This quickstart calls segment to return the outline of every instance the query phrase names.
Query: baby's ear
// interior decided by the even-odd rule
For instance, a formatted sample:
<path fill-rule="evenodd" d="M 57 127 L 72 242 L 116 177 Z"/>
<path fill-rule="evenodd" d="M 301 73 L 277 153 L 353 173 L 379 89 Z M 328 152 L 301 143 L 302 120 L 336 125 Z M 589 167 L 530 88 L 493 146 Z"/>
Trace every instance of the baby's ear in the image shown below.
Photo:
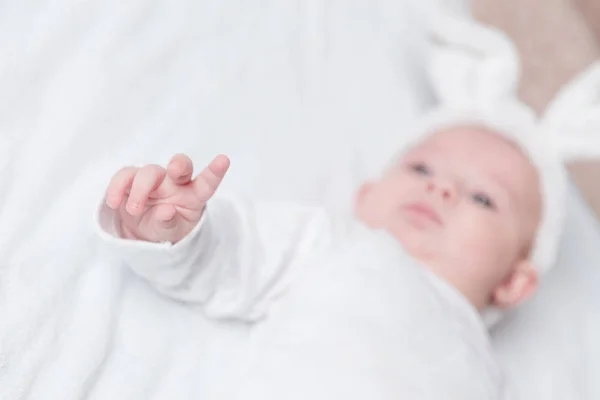
<path fill-rule="evenodd" d="M 526 300 L 534 293 L 538 285 L 538 275 L 536 270 L 529 260 L 522 260 L 517 263 L 507 278 L 496 288 L 492 294 L 492 304 L 502 309 L 506 309 L 514 307 Z"/>

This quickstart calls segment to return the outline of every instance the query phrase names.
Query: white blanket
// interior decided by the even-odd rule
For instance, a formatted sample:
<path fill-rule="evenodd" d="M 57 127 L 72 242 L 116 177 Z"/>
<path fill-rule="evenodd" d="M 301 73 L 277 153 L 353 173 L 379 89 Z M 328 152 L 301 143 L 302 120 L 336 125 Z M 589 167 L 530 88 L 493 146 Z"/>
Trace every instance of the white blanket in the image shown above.
<path fill-rule="evenodd" d="M 371 232 L 357 225 L 349 224 L 350 229 L 334 238 L 332 246 L 310 258 L 289 291 L 274 308 L 271 317 L 252 332 L 252 354 L 246 368 L 247 374 L 236 398 L 245 400 L 308 399 L 322 400 L 333 399 L 438 399 L 459 400 L 510 399 L 506 384 L 492 354 L 486 330 L 478 314 L 465 298 L 409 257 L 388 234 Z"/>
<path fill-rule="evenodd" d="M 1 336 L 0 398 L 9 400 L 24 399 L 40 400 L 53 399 L 119 399 L 123 400 L 221 398 L 219 391 L 229 386 L 232 377 L 226 371 L 234 372 L 241 352 L 239 346 L 244 346 L 245 328 L 212 324 L 197 313 L 158 294 L 121 264 L 113 262 L 97 249 L 98 239 L 84 233 L 58 244 L 52 258 L 44 260 L 33 252 L 22 262 L 15 261 L 4 268 L 2 277 Z M 96 204 L 99 197 L 88 199 L 84 190 L 69 193 L 81 200 Z M 62 222 L 57 218 L 53 223 L 58 227 Z M 87 219 L 85 215 L 77 214 L 78 218 Z"/>
<path fill-rule="evenodd" d="M 101 261 L 92 235 L 92 216 L 110 175 L 125 163 L 166 162 L 174 152 L 189 152 L 200 165 L 222 151 L 232 156 L 233 166 L 225 185 L 261 193 L 270 198 L 321 201 L 338 206 L 384 147 L 393 145 L 411 120 L 430 99 L 424 72 L 424 23 L 420 13 L 436 2 L 420 0 L 363 0 L 353 1 L 263 0 L 251 3 L 238 0 L 167 0 L 147 1 L 87 0 L 26 0 L 0 2 L 0 337 L 0 399 L 81 399 L 86 392 L 91 399 L 207 399 L 230 380 L 214 365 L 237 365 L 236 351 L 246 334 L 243 328 L 221 330 L 220 337 L 205 335 L 207 322 L 190 317 L 187 309 L 169 306 L 122 267 Z M 524 398 L 598 399 L 597 329 L 598 279 L 598 230 L 578 196 L 572 196 L 574 209 L 559 271 L 537 299 L 520 310 L 496 343 Z M 202 371 L 198 359 L 219 360 Z M 119 318 L 109 318 L 114 308 L 119 308 Z"/>

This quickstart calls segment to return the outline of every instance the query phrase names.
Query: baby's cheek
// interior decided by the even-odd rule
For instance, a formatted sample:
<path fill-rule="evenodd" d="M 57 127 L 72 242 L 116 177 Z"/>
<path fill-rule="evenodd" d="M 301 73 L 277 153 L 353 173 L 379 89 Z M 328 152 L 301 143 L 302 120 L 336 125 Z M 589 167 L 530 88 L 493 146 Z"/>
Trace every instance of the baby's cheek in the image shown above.
<path fill-rule="evenodd" d="M 480 229 L 476 240 L 478 241 L 477 246 L 483 254 L 481 256 L 486 258 L 488 262 L 492 263 L 496 265 L 505 263 L 505 261 L 513 257 L 514 249 L 517 241 L 515 234 L 510 228 L 506 222 L 498 219 L 491 220 Z"/>
<path fill-rule="evenodd" d="M 459 247 L 463 250 L 468 250 L 474 258 L 481 259 L 486 259 L 500 253 L 505 250 L 504 244 L 506 235 L 504 230 L 497 221 L 490 219 L 483 218 L 475 214 L 470 217 L 464 217 L 460 219 L 461 223 L 452 234 L 456 241 L 455 246 Z"/>
<path fill-rule="evenodd" d="M 363 200 L 360 206 L 362 218 L 370 225 L 373 227 L 381 227 L 385 225 L 392 216 L 395 207 L 393 201 L 388 192 L 385 188 L 376 188 L 373 192 Z"/>
<path fill-rule="evenodd" d="M 400 188 L 396 187 L 390 187 L 386 185 L 379 188 L 374 204 L 375 207 L 377 207 L 379 212 L 387 214 L 396 214 L 399 208 L 405 201 L 405 194 Z"/>

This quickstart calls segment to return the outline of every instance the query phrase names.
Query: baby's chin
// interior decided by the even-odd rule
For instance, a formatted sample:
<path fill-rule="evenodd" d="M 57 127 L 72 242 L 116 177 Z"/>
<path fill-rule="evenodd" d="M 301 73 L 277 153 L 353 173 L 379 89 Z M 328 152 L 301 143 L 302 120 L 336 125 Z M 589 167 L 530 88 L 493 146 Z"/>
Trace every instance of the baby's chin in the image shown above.
<path fill-rule="evenodd" d="M 433 260 L 438 253 L 439 255 L 439 235 L 435 235 L 435 233 L 427 230 L 417 229 L 411 229 L 410 227 L 403 224 L 403 226 L 399 226 L 394 229 L 390 229 L 389 232 L 400 244 L 409 255 L 421 261 L 426 262 Z"/>

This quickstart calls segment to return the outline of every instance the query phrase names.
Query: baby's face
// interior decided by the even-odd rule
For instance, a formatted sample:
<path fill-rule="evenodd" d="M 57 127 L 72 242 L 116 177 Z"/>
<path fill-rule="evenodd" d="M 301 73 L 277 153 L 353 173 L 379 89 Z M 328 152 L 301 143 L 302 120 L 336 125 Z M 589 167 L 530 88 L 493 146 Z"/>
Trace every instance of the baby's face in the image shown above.
<path fill-rule="evenodd" d="M 499 135 L 477 127 L 455 127 L 439 132 L 412 149 L 394 166 L 385 172 L 381 178 L 362 187 L 357 198 L 357 216 L 369 226 L 386 229 L 399 240 L 411 255 L 421 260 L 437 274 L 456 286 L 477 308 L 482 309 L 491 302 L 507 306 L 514 305 L 533 290 L 536 281 L 535 270 L 527 259 L 541 215 L 541 198 L 537 172 L 520 150 Z"/>

